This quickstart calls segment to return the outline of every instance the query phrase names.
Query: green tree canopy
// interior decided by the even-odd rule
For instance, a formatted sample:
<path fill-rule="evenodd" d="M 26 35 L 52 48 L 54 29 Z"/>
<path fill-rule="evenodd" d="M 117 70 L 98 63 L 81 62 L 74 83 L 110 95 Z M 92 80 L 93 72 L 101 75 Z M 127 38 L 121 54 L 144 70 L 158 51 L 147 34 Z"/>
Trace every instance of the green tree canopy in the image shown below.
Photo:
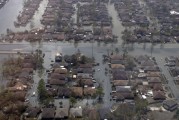
<path fill-rule="evenodd" d="M 45 83 L 43 79 L 41 79 L 38 84 L 37 91 L 38 89 L 38 94 L 39 102 L 42 103 L 44 102 L 47 97 L 47 92 L 45 88 Z"/>

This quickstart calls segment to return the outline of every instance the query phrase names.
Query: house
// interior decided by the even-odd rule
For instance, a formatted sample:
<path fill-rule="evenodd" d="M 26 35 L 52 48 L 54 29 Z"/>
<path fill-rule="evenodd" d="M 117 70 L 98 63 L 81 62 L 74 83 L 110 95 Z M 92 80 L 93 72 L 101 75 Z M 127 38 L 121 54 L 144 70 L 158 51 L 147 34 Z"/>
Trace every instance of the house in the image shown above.
<path fill-rule="evenodd" d="M 123 60 L 123 56 L 121 55 L 115 54 L 110 56 L 110 60 Z"/>
<path fill-rule="evenodd" d="M 56 85 L 61 86 L 65 85 L 66 81 L 57 79 L 48 79 L 48 83 L 51 85 Z"/>
<path fill-rule="evenodd" d="M 116 92 L 112 93 L 113 100 L 114 99 L 118 101 L 123 101 L 125 99 L 134 99 L 134 95 L 131 90 L 130 88 L 123 86 L 125 87 L 121 86 L 117 86 L 116 89 L 117 87 Z"/>
<path fill-rule="evenodd" d="M 156 100 L 165 100 L 166 98 L 165 93 L 162 91 L 153 91 L 153 99 Z"/>
<path fill-rule="evenodd" d="M 53 87 L 54 88 L 47 88 L 46 90 L 48 95 L 54 97 L 55 95 L 56 97 L 58 93 L 58 89 Z"/>
<path fill-rule="evenodd" d="M 159 72 L 147 72 L 147 77 L 161 77 L 161 73 Z"/>
<path fill-rule="evenodd" d="M 127 86 L 129 82 L 128 80 L 113 80 L 112 82 L 114 86 Z"/>
<path fill-rule="evenodd" d="M 66 68 L 55 68 L 54 71 L 54 73 L 63 74 L 67 74 L 67 72 L 68 72 Z"/>
<path fill-rule="evenodd" d="M 70 108 L 70 116 L 77 118 L 81 118 L 83 116 L 82 113 L 82 108 L 80 107 L 76 108 Z"/>
<path fill-rule="evenodd" d="M 20 73 L 18 77 L 19 79 L 23 78 L 27 79 L 31 79 L 31 77 L 29 73 L 29 72 L 24 71 Z"/>
<path fill-rule="evenodd" d="M 96 95 L 96 91 L 97 91 L 95 88 L 91 87 L 85 87 L 84 90 L 84 95 L 87 96 L 92 96 Z"/>
<path fill-rule="evenodd" d="M 99 108 L 98 112 L 99 111 L 100 120 L 104 120 L 108 118 L 108 114 L 110 114 L 111 113 L 110 108 L 104 107 L 106 108 Z"/>
<path fill-rule="evenodd" d="M 77 78 L 88 79 L 90 79 L 92 77 L 91 74 L 87 73 L 77 73 Z"/>
<path fill-rule="evenodd" d="M 116 70 L 114 71 L 112 71 L 113 79 L 114 80 L 128 80 L 128 75 L 127 77 L 126 71 Z M 114 70 L 114 69 L 113 68 L 113 70 Z"/>
<path fill-rule="evenodd" d="M 67 119 L 68 117 L 68 109 L 66 108 L 57 108 L 55 111 L 55 118 L 54 116 L 55 120 Z"/>
<path fill-rule="evenodd" d="M 70 88 L 72 92 L 72 96 L 77 97 L 81 97 L 79 98 L 83 97 L 83 88 L 81 87 L 72 87 Z"/>
<path fill-rule="evenodd" d="M 144 67 L 149 66 L 154 66 L 155 64 L 153 60 L 148 59 L 148 60 L 142 62 L 141 65 L 142 66 Z"/>
<path fill-rule="evenodd" d="M 92 68 L 77 68 L 77 72 L 80 73 L 85 73 L 92 74 L 93 72 Z"/>
<path fill-rule="evenodd" d="M 53 79 L 64 80 L 65 81 L 66 80 L 66 76 L 64 74 L 52 73 L 51 72 L 50 78 Z"/>
<path fill-rule="evenodd" d="M 137 57 L 136 56 L 136 60 L 140 65 L 143 61 L 147 61 L 149 58 L 149 57 L 145 55 L 141 55 Z"/>
<path fill-rule="evenodd" d="M 125 68 L 125 66 L 121 64 L 111 64 L 111 69 L 120 69 L 124 70 Z"/>
<path fill-rule="evenodd" d="M 146 79 L 148 79 L 149 86 L 150 85 L 152 88 L 154 85 L 155 84 L 161 84 L 161 79 L 158 77 L 151 77 Z"/>
<path fill-rule="evenodd" d="M 159 71 L 159 67 L 155 66 L 145 66 L 144 68 L 144 72 L 158 72 Z"/>
<path fill-rule="evenodd" d="M 80 81 L 79 79 L 79 84 L 85 85 L 84 86 L 92 87 L 93 86 L 93 82 L 92 79 L 81 79 Z M 80 82 L 81 80 L 81 83 Z"/>
<path fill-rule="evenodd" d="M 100 118 L 99 113 L 97 110 L 98 109 L 92 108 L 88 107 L 90 108 L 83 109 L 83 116 L 88 116 L 89 120 L 100 120 L 99 116 Z"/>
<path fill-rule="evenodd" d="M 61 97 L 65 97 L 69 98 L 72 94 L 72 92 L 70 88 L 60 87 L 58 89 L 58 96 Z"/>
<path fill-rule="evenodd" d="M 163 102 L 163 106 L 166 110 L 171 111 L 173 111 L 178 108 L 178 103 L 176 101 L 172 100 L 166 100 Z"/>
<path fill-rule="evenodd" d="M 28 107 L 25 112 L 24 115 L 26 118 L 33 118 L 31 119 L 36 118 L 37 118 L 41 111 L 41 109 L 37 107 Z"/>
<path fill-rule="evenodd" d="M 24 83 L 18 82 L 14 84 L 16 85 L 12 86 L 14 87 L 10 87 L 6 88 L 10 91 L 22 91 L 27 90 L 27 85 L 22 84 Z"/>
<path fill-rule="evenodd" d="M 154 84 L 153 89 L 155 91 L 163 91 L 163 87 L 162 84 Z"/>
<path fill-rule="evenodd" d="M 55 116 L 55 108 L 43 108 L 42 111 L 41 120 L 53 120 Z"/>

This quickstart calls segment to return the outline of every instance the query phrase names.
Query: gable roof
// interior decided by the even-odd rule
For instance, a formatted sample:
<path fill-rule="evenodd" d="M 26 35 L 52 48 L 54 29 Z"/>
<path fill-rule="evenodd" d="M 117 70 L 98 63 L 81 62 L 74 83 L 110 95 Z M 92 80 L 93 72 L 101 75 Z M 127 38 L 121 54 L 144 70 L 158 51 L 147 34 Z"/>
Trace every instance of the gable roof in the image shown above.
<path fill-rule="evenodd" d="M 155 65 L 154 61 L 148 59 L 148 60 L 142 62 L 141 65 L 142 66 L 154 66 Z"/>
<path fill-rule="evenodd" d="M 112 82 L 114 86 L 127 86 L 129 82 L 128 80 L 113 80 Z"/>
<path fill-rule="evenodd" d="M 57 112 L 55 114 L 55 118 L 63 118 L 68 117 L 68 109 L 66 108 L 57 108 L 55 112 Z"/>
<path fill-rule="evenodd" d="M 65 75 L 56 73 L 51 73 L 50 78 L 52 79 L 56 79 L 65 80 Z"/>
<path fill-rule="evenodd" d="M 155 91 L 163 91 L 163 87 L 162 84 L 154 84 L 153 89 Z"/>
<path fill-rule="evenodd" d="M 72 93 L 72 92 L 70 88 L 60 87 L 58 89 L 58 96 L 63 96 L 70 97 Z"/>
<path fill-rule="evenodd" d="M 118 54 L 115 54 L 110 56 L 111 60 L 122 60 L 123 58 L 123 56 Z"/>
<path fill-rule="evenodd" d="M 112 71 L 113 73 L 113 80 L 128 80 L 128 79 L 127 75 L 125 71 L 118 70 L 116 71 Z"/>
<path fill-rule="evenodd" d="M 93 86 L 93 82 L 92 79 L 82 79 L 81 81 L 84 85 Z"/>
<path fill-rule="evenodd" d="M 43 108 L 42 111 L 42 118 L 48 119 L 53 118 L 54 118 L 55 114 L 55 108 Z"/>
<path fill-rule="evenodd" d="M 50 85 L 64 85 L 66 82 L 67 81 L 56 79 L 49 79 L 48 81 Z"/>
<path fill-rule="evenodd" d="M 91 95 L 92 96 L 96 94 L 96 89 L 94 89 L 91 87 L 86 87 L 88 88 L 84 88 L 84 95 Z"/>
<path fill-rule="evenodd" d="M 54 73 L 63 74 L 67 74 L 67 69 L 65 68 L 55 68 L 54 71 Z"/>
<path fill-rule="evenodd" d="M 72 87 L 70 88 L 72 92 L 72 95 L 74 95 L 74 97 L 82 97 L 83 95 L 83 88 L 81 87 Z"/>
<path fill-rule="evenodd" d="M 82 108 L 71 108 L 70 111 L 70 115 L 76 117 L 82 117 Z"/>
<path fill-rule="evenodd" d="M 33 118 L 38 117 L 36 116 L 40 113 L 41 109 L 37 107 L 28 107 L 25 112 L 25 115 L 29 118 Z"/>
<path fill-rule="evenodd" d="M 149 84 L 154 83 L 161 83 L 161 79 L 158 77 L 152 77 L 148 78 L 148 80 Z"/>
<path fill-rule="evenodd" d="M 165 93 L 162 91 L 153 91 L 153 99 L 156 100 L 162 100 L 166 99 Z"/>

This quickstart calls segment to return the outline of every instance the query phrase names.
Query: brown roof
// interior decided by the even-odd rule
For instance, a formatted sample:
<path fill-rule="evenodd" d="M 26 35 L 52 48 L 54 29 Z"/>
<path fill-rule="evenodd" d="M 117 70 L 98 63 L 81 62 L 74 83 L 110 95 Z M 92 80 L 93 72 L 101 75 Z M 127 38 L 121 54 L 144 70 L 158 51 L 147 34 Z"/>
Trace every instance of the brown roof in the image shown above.
<path fill-rule="evenodd" d="M 160 84 L 154 84 L 153 89 L 155 91 L 163 91 L 163 87 L 162 84 L 158 83 Z"/>
<path fill-rule="evenodd" d="M 85 89 L 84 87 L 84 95 L 88 95 L 92 96 L 96 94 L 96 89 L 94 89 L 90 87 L 86 87 Z"/>
<path fill-rule="evenodd" d="M 27 85 L 22 84 L 24 83 L 19 82 L 15 83 L 16 84 L 12 87 L 8 87 L 8 90 L 11 91 L 22 91 L 26 89 L 27 89 Z"/>
<path fill-rule="evenodd" d="M 127 99 L 134 99 L 134 96 L 132 92 L 115 92 L 117 93 L 113 93 L 112 96 L 117 98 L 118 99 L 122 99 L 120 100 Z"/>
<path fill-rule="evenodd" d="M 95 109 L 91 109 L 88 113 L 89 116 L 88 116 L 90 120 L 99 120 L 99 114 L 97 110 Z"/>
<path fill-rule="evenodd" d="M 93 81 L 90 79 L 83 79 L 81 80 L 83 84 L 84 85 L 93 86 Z"/>
<path fill-rule="evenodd" d="M 58 89 L 58 96 L 60 97 L 65 96 L 66 97 L 70 97 L 72 93 L 72 92 L 70 88 L 60 87 Z"/>
<path fill-rule="evenodd" d="M 161 73 L 159 72 L 147 72 L 147 76 L 150 77 L 161 77 Z"/>
<path fill-rule="evenodd" d="M 126 71 L 117 71 L 113 72 L 113 80 L 127 80 L 128 78 L 127 73 L 126 75 Z"/>
<path fill-rule="evenodd" d="M 111 64 L 111 68 L 113 69 L 120 68 L 125 69 L 125 66 L 121 64 Z"/>
<path fill-rule="evenodd" d="M 82 108 L 71 108 L 70 111 L 70 115 L 74 117 L 82 117 Z"/>
<path fill-rule="evenodd" d="M 50 78 L 52 79 L 56 79 L 65 80 L 65 75 L 56 73 L 51 73 Z"/>
<path fill-rule="evenodd" d="M 65 74 L 67 74 L 67 69 L 65 68 L 55 68 L 54 71 L 54 73 Z"/>
<path fill-rule="evenodd" d="M 55 114 L 55 108 L 43 108 L 42 111 L 42 119 L 47 119 L 54 118 Z"/>
<path fill-rule="evenodd" d="M 37 107 L 28 107 L 25 112 L 25 115 L 29 118 L 33 118 L 38 117 L 36 116 L 40 113 L 41 109 Z"/>
<path fill-rule="evenodd" d="M 67 81 L 56 79 L 49 79 L 49 84 L 54 85 L 64 85 L 66 82 Z"/>
<path fill-rule="evenodd" d="M 154 66 L 155 65 L 154 61 L 148 59 L 148 60 L 145 61 L 141 63 L 141 66 Z"/>
<path fill-rule="evenodd" d="M 162 91 L 153 91 L 153 99 L 156 100 L 162 100 L 166 99 L 165 93 Z"/>
<path fill-rule="evenodd" d="M 110 56 L 111 60 L 122 60 L 123 58 L 123 56 L 121 55 L 114 54 L 116 55 L 112 55 Z"/>
<path fill-rule="evenodd" d="M 56 118 L 63 118 L 68 117 L 68 109 L 66 108 L 57 108 L 55 112 L 56 112 L 55 117 Z"/>
<path fill-rule="evenodd" d="M 112 81 L 114 86 L 127 86 L 129 82 L 128 80 L 116 80 Z"/>
<path fill-rule="evenodd" d="M 74 97 L 82 97 L 83 95 L 83 88 L 81 87 L 72 87 L 70 88 L 72 92 L 72 95 L 74 95 Z"/>
<path fill-rule="evenodd" d="M 151 78 L 147 78 L 149 83 L 149 84 L 156 83 L 161 83 L 161 79 L 158 77 L 149 77 Z"/>

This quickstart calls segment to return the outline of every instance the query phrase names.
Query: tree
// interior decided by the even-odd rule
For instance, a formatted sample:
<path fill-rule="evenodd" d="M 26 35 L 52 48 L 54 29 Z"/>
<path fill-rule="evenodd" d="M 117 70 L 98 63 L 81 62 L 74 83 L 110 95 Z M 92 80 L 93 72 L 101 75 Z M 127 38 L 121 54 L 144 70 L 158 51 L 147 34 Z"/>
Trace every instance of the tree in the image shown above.
<path fill-rule="evenodd" d="M 42 52 L 42 51 L 38 49 L 35 51 L 34 60 L 35 64 L 36 62 L 36 68 L 39 69 L 43 69 L 44 58 L 43 60 L 44 53 L 43 55 Z"/>
<path fill-rule="evenodd" d="M 99 101 L 103 100 L 102 99 L 102 95 L 104 95 L 103 90 L 103 88 L 102 87 L 98 87 L 96 92 L 99 97 Z"/>
<path fill-rule="evenodd" d="M 74 104 L 76 104 L 77 102 L 77 101 L 74 97 L 70 97 L 70 99 L 69 100 L 73 108 Z"/>
<path fill-rule="evenodd" d="M 135 66 L 136 66 L 133 59 L 129 57 L 128 57 L 126 61 L 126 62 L 125 66 L 127 70 L 131 70 L 132 71 Z"/>
<path fill-rule="evenodd" d="M 179 120 L 179 109 L 177 109 L 173 117 L 175 119 Z"/>
<path fill-rule="evenodd" d="M 117 109 L 113 112 L 114 117 L 119 119 L 122 120 L 132 120 L 134 118 L 135 112 L 134 108 L 132 107 L 130 107 L 132 106 L 127 103 L 122 103 L 124 104 L 120 104 Z"/>
<path fill-rule="evenodd" d="M 39 102 L 42 103 L 43 103 L 48 96 L 47 97 L 47 92 L 45 88 L 45 83 L 43 79 L 41 79 L 38 84 L 37 91 L 38 89 L 38 94 Z"/>
<path fill-rule="evenodd" d="M 83 55 L 81 57 L 81 63 L 84 64 L 87 62 L 87 57 Z"/>
<path fill-rule="evenodd" d="M 142 115 L 144 115 L 146 111 L 148 103 L 147 101 L 143 99 L 137 98 L 135 101 L 136 106 L 135 111 L 138 119 L 141 119 Z"/>

